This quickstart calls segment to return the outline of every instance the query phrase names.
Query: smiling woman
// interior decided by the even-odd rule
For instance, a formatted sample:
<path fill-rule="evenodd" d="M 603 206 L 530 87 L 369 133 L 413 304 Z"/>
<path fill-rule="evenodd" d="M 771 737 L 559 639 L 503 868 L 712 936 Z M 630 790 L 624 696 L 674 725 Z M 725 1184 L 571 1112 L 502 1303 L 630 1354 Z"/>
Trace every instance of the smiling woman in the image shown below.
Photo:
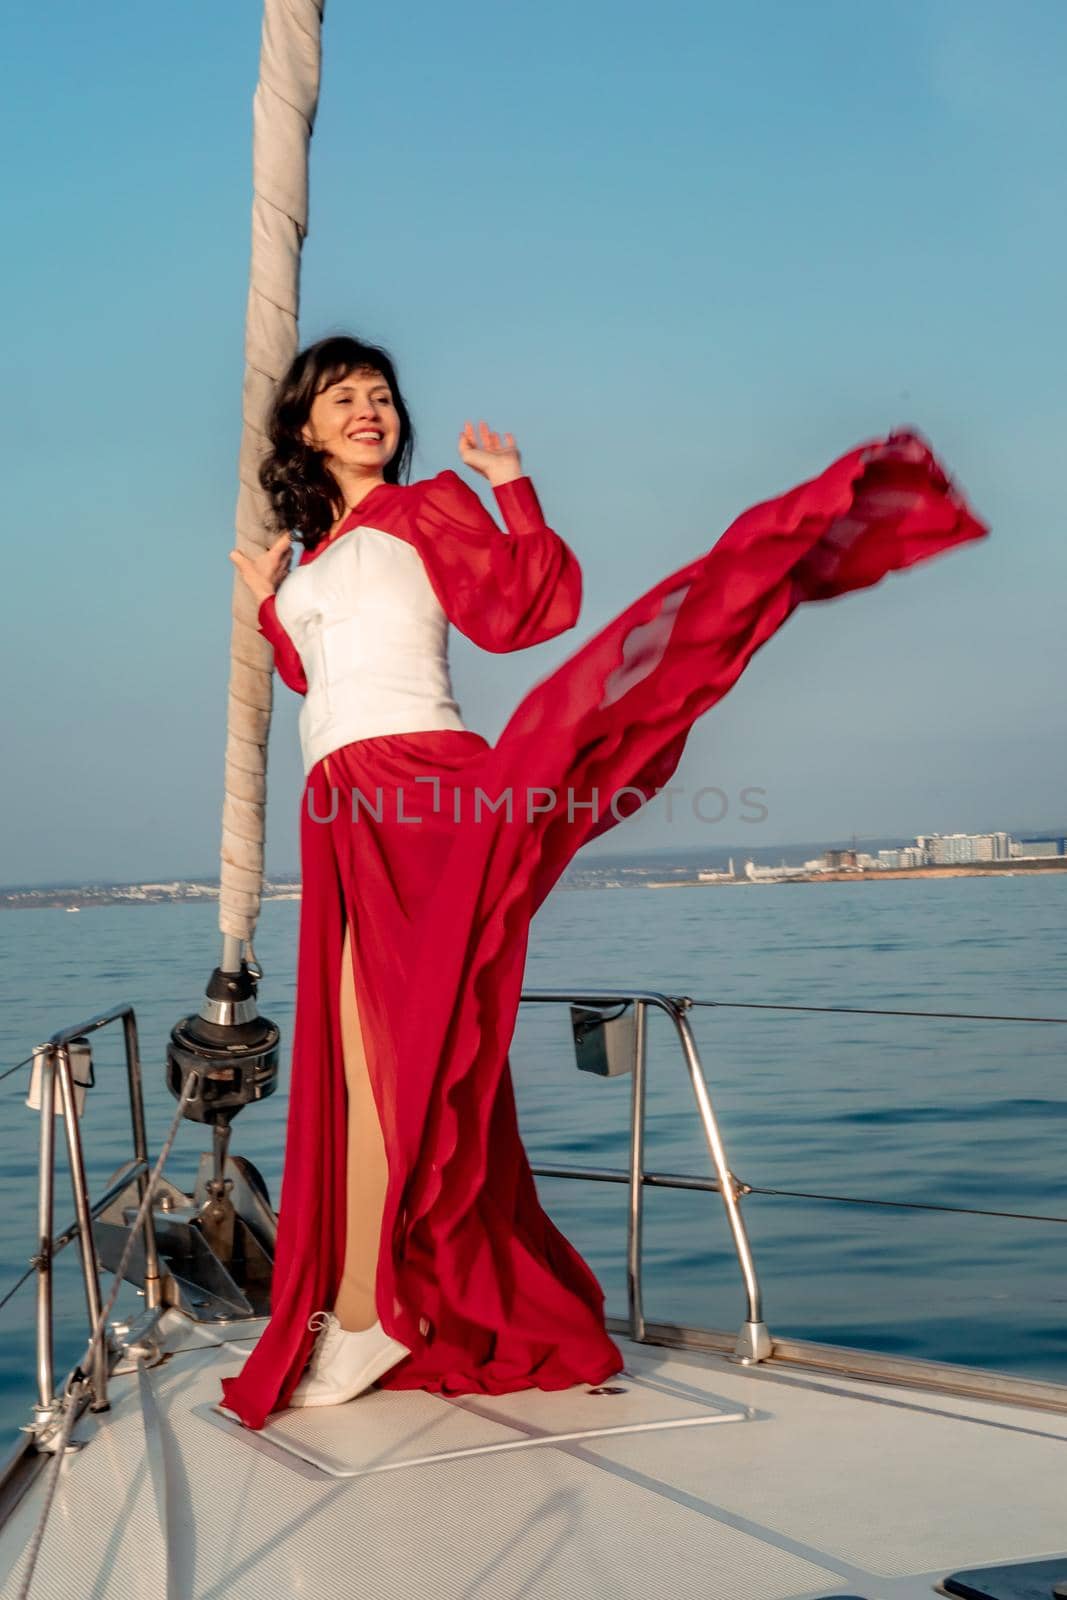
<path fill-rule="evenodd" d="M 389 381 L 372 367 L 353 371 L 334 383 L 325 385 L 315 397 L 300 436 L 309 447 L 323 455 L 349 501 L 349 510 L 372 485 L 385 481 L 383 470 L 396 453 L 402 427 Z"/>
<path fill-rule="evenodd" d="M 603 1293 L 592 1271 L 541 1208 L 517 1124 L 508 1053 L 517 1014 L 530 919 L 579 847 L 625 818 L 671 777 L 693 722 L 730 689 L 751 657 L 801 604 L 855 590 L 985 532 L 921 439 L 904 433 L 855 449 L 810 481 L 741 515 L 712 548 L 638 598 L 524 698 L 495 746 L 465 727 L 448 678 L 449 624 L 492 652 L 526 648 L 574 626 L 583 583 L 575 553 L 547 524 L 512 437 L 466 423 L 459 436 L 460 459 L 492 484 L 506 535 L 453 470 L 411 485 L 399 482 L 412 431 L 389 356 L 354 340 L 329 340 L 300 354 L 278 392 L 264 477 L 279 521 L 306 545 L 289 578 L 287 534 L 241 571 L 260 599 L 260 630 L 273 641 L 278 670 L 303 697 L 300 730 L 306 779 L 301 831 L 303 885 L 291 1089 L 270 1321 L 241 1372 L 223 1381 L 226 1408 L 254 1429 L 278 1406 L 340 1404 L 371 1386 L 485 1393 L 601 1382 L 623 1364 L 604 1324 Z"/>
<path fill-rule="evenodd" d="M 276 396 L 268 424 L 269 452 L 260 466 L 260 481 L 272 504 L 278 528 L 295 532 L 309 551 L 315 547 L 377 483 L 399 483 L 408 476 L 415 441 L 414 430 L 389 354 L 379 347 L 342 336 L 318 341 L 297 357 Z M 363 438 L 360 434 L 378 434 L 378 440 Z"/>

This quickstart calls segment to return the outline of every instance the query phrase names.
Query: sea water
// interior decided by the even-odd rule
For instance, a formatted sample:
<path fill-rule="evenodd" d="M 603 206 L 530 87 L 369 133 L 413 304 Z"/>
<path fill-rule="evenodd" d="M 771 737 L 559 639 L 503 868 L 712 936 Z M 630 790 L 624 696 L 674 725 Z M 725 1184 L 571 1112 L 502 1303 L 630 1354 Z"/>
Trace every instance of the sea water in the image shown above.
<path fill-rule="evenodd" d="M 1067 1016 L 1067 874 L 802 884 L 556 890 L 534 920 L 526 971 L 527 988 L 646 988 L 718 1003 L 689 1013 L 733 1171 L 755 1188 L 1066 1219 L 1067 1026 L 764 1008 L 784 1006 Z M 743 1203 L 772 1332 L 1067 1380 L 1067 1223 L 754 1195 Z M 127 1000 L 137 1008 L 151 1154 L 155 1155 L 175 1109 L 163 1075 L 170 1028 L 196 1009 L 219 950 L 214 906 L 177 903 L 92 909 L 13 911 L 0 916 L 0 1070 L 17 1062 L 50 1033 Z M 523 1005 L 511 1057 L 524 1139 L 533 1162 L 626 1168 L 631 1080 L 577 1071 L 566 1007 Z M 740 1274 L 716 1194 L 645 1189 L 644 1301 L 648 1318 L 735 1330 L 746 1316 Z M 277 1094 L 236 1119 L 232 1148 L 256 1162 L 277 1202 L 284 1141 L 299 902 L 267 901 L 254 945 L 265 972 L 258 1003 L 283 1029 L 283 1075 Z M 0 1084 L 0 1297 L 26 1266 L 35 1248 L 38 1116 L 25 1107 L 26 1068 Z M 710 1176 L 712 1167 L 670 1019 L 651 1013 L 646 1164 L 653 1171 Z M 539 1178 L 541 1201 L 599 1275 L 610 1313 L 625 1313 L 626 1186 Z M 83 1120 L 90 1184 L 96 1194 L 131 1151 L 120 1029 L 94 1035 L 95 1077 Z M 0 1428 L 7 1439 L 28 1416 L 34 1393 L 33 1277 L 0 1312 Z M 87 1320 L 76 1244 L 56 1261 L 57 1377 L 83 1352 Z M 190 1188 L 209 1130 L 183 1123 L 167 1173 Z M 59 1120 L 56 1229 L 73 1217 Z M 119 1306 L 140 1304 L 127 1287 Z"/>

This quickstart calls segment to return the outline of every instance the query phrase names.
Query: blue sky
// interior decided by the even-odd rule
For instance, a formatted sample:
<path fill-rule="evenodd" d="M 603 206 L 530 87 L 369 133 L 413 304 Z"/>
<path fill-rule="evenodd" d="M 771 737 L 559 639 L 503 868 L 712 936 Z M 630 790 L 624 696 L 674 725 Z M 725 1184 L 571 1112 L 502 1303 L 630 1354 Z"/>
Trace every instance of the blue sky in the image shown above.
<path fill-rule="evenodd" d="M 664 819 L 662 801 L 603 841 L 610 849 L 1046 825 L 1067 820 L 1067 704 L 1064 693 L 1065 530 L 1059 479 L 1067 424 L 1063 314 L 1067 195 L 1062 85 L 1067 64 L 1067 10 L 1059 3 L 970 3 L 559 4 L 501 8 L 373 7 L 329 0 L 303 281 L 302 339 L 347 328 L 391 347 L 420 433 L 417 477 L 456 465 L 455 434 L 468 415 L 514 431 L 549 518 L 583 559 L 587 600 L 577 631 L 532 652 L 488 658 L 454 635 L 454 676 L 467 723 L 493 737 L 524 690 L 634 596 L 711 544 L 740 509 L 810 475 L 857 442 L 907 422 L 923 430 L 993 528 L 993 537 L 862 594 L 800 611 L 693 733 L 678 780 L 687 792 L 715 784 L 729 797 L 722 823 Z M 2 387 L 7 580 L 0 662 L 6 685 L 0 883 L 212 873 L 217 866 L 249 236 L 251 103 L 259 61 L 259 9 L 251 0 L 183 0 L 181 7 L 9 0 L 3 31 L 5 382 Z M 272 735 L 268 870 L 295 867 L 300 775 L 294 697 L 278 683 Z M 757 827 L 739 820 L 742 788 L 762 787 L 768 818 Z"/>

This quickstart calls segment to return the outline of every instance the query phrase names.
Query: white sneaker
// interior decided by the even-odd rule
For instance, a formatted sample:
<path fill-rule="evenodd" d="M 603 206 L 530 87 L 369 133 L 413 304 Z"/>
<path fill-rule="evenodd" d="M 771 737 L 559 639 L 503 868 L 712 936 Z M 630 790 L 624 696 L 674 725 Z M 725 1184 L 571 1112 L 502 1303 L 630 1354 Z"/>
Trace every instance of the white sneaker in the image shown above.
<path fill-rule="evenodd" d="M 367 1330 L 344 1330 L 333 1312 L 320 1311 L 313 1314 L 307 1326 L 318 1330 L 318 1337 L 313 1348 L 307 1371 L 295 1388 L 289 1402 L 292 1407 L 341 1404 L 357 1396 L 410 1352 L 409 1348 L 386 1334 L 379 1319 Z"/>

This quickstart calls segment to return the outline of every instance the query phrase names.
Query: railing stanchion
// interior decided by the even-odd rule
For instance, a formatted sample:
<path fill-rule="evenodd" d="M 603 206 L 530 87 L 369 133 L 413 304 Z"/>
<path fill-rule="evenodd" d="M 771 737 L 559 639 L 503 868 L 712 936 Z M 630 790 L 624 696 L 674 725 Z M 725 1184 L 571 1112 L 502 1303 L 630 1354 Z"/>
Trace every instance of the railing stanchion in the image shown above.
<path fill-rule="evenodd" d="M 66 1139 L 80 1254 L 82 1259 L 85 1295 L 90 1330 L 96 1326 L 102 1307 L 99 1270 L 78 1113 L 74 1092 L 73 1075 L 68 1043 L 64 1041 L 56 1046 L 56 1061 L 65 1125 Z M 88 1379 L 93 1397 L 91 1408 L 95 1411 L 107 1409 L 107 1354 L 104 1333 L 103 1329 L 95 1343 Z"/>
<path fill-rule="evenodd" d="M 536 1167 L 533 1172 L 560 1177 L 589 1177 L 628 1182 L 629 1194 L 627 1269 L 630 1336 L 641 1341 L 648 1336 L 643 1307 L 641 1263 L 642 1251 L 643 1189 L 650 1180 L 644 1166 L 645 1109 L 647 1066 L 647 1008 L 654 1005 L 671 1016 L 680 1042 L 716 1174 L 715 1186 L 721 1194 L 745 1288 L 747 1315 L 735 1344 L 735 1358 L 746 1364 L 761 1362 L 771 1356 L 774 1344 L 763 1317 L 760 1287 L 740 1207 L 740 1197 L 746 1188 L 732 1176 L 691 1027 L 684 1013 L 695 1003 L 687 997 L 671 997 L 654 990 L 630 992 L 611 990 L 583 993 L 549 990 L 522 991 L 521 1001 L 592 1006 L 614 1005 L 623 1000 L 635 1006 L 636 1042 L 631 1109 L 630 1165 L 628 1173 L 600 1173 L 581 1168 Z"/>
<path fill-rule="evenodd" d="M 138 1034 L 134 1011 L 131 1007 L 123 1017 L 123 1024 L 132 1129 L 135 1157 L 145 1165 L 137 1180 L 138 1204 L 143 1200 L 148 1182 L 149 1161 L 145 1119 Z M 148 1208 L 143 1225 L 144 1271 L 144 1295 L 147 1310 L 159 1308 L 162 1303 L 162 1283 L 152 1209 Z"/>
<path fill-rule="evenodd" d="M 35 1425 L 42 1428 L 52 1419 L 55 1403 L 53 1325 L 53 1285 L 54 1163 L 55 1059 L 52 1047 L 46 1044 L 35 1050 L 34 1055 L 40 1063 L 40 1106 L 38 1218 L 38 1242 L 35 1263 L 37 1275 L 36 1296 L 37 1319 L 36 1334 L 36 1354 L 38 1401 L 35 1416 Z"/>
<path fill-rule="evenodd" d="M 642 1287 L 642 1247 L 647 1038 L 647 1009 L 644 1000 L 635 1001 L 635 1046 L 631 1100 L 631 1129 L 627 1277 L 630 1338 L 643 1343 L 646 1334 Z"/>
<path fill-rule="evenodd" d="M 743 1364 L 754 1364 L 768 1358 L 772 1354 L 773 1342 L 763 1317 L 761 1290 L 740 1206 L 740 1189 L 730 1169 L 691 1027 L 684 1013 L 689 1004 L 686 999 L 674 1002 L 672 1011 L 711 1156 L 745 1286 L 747 1314 L 735 1347 L 735 1355 Z"/>

